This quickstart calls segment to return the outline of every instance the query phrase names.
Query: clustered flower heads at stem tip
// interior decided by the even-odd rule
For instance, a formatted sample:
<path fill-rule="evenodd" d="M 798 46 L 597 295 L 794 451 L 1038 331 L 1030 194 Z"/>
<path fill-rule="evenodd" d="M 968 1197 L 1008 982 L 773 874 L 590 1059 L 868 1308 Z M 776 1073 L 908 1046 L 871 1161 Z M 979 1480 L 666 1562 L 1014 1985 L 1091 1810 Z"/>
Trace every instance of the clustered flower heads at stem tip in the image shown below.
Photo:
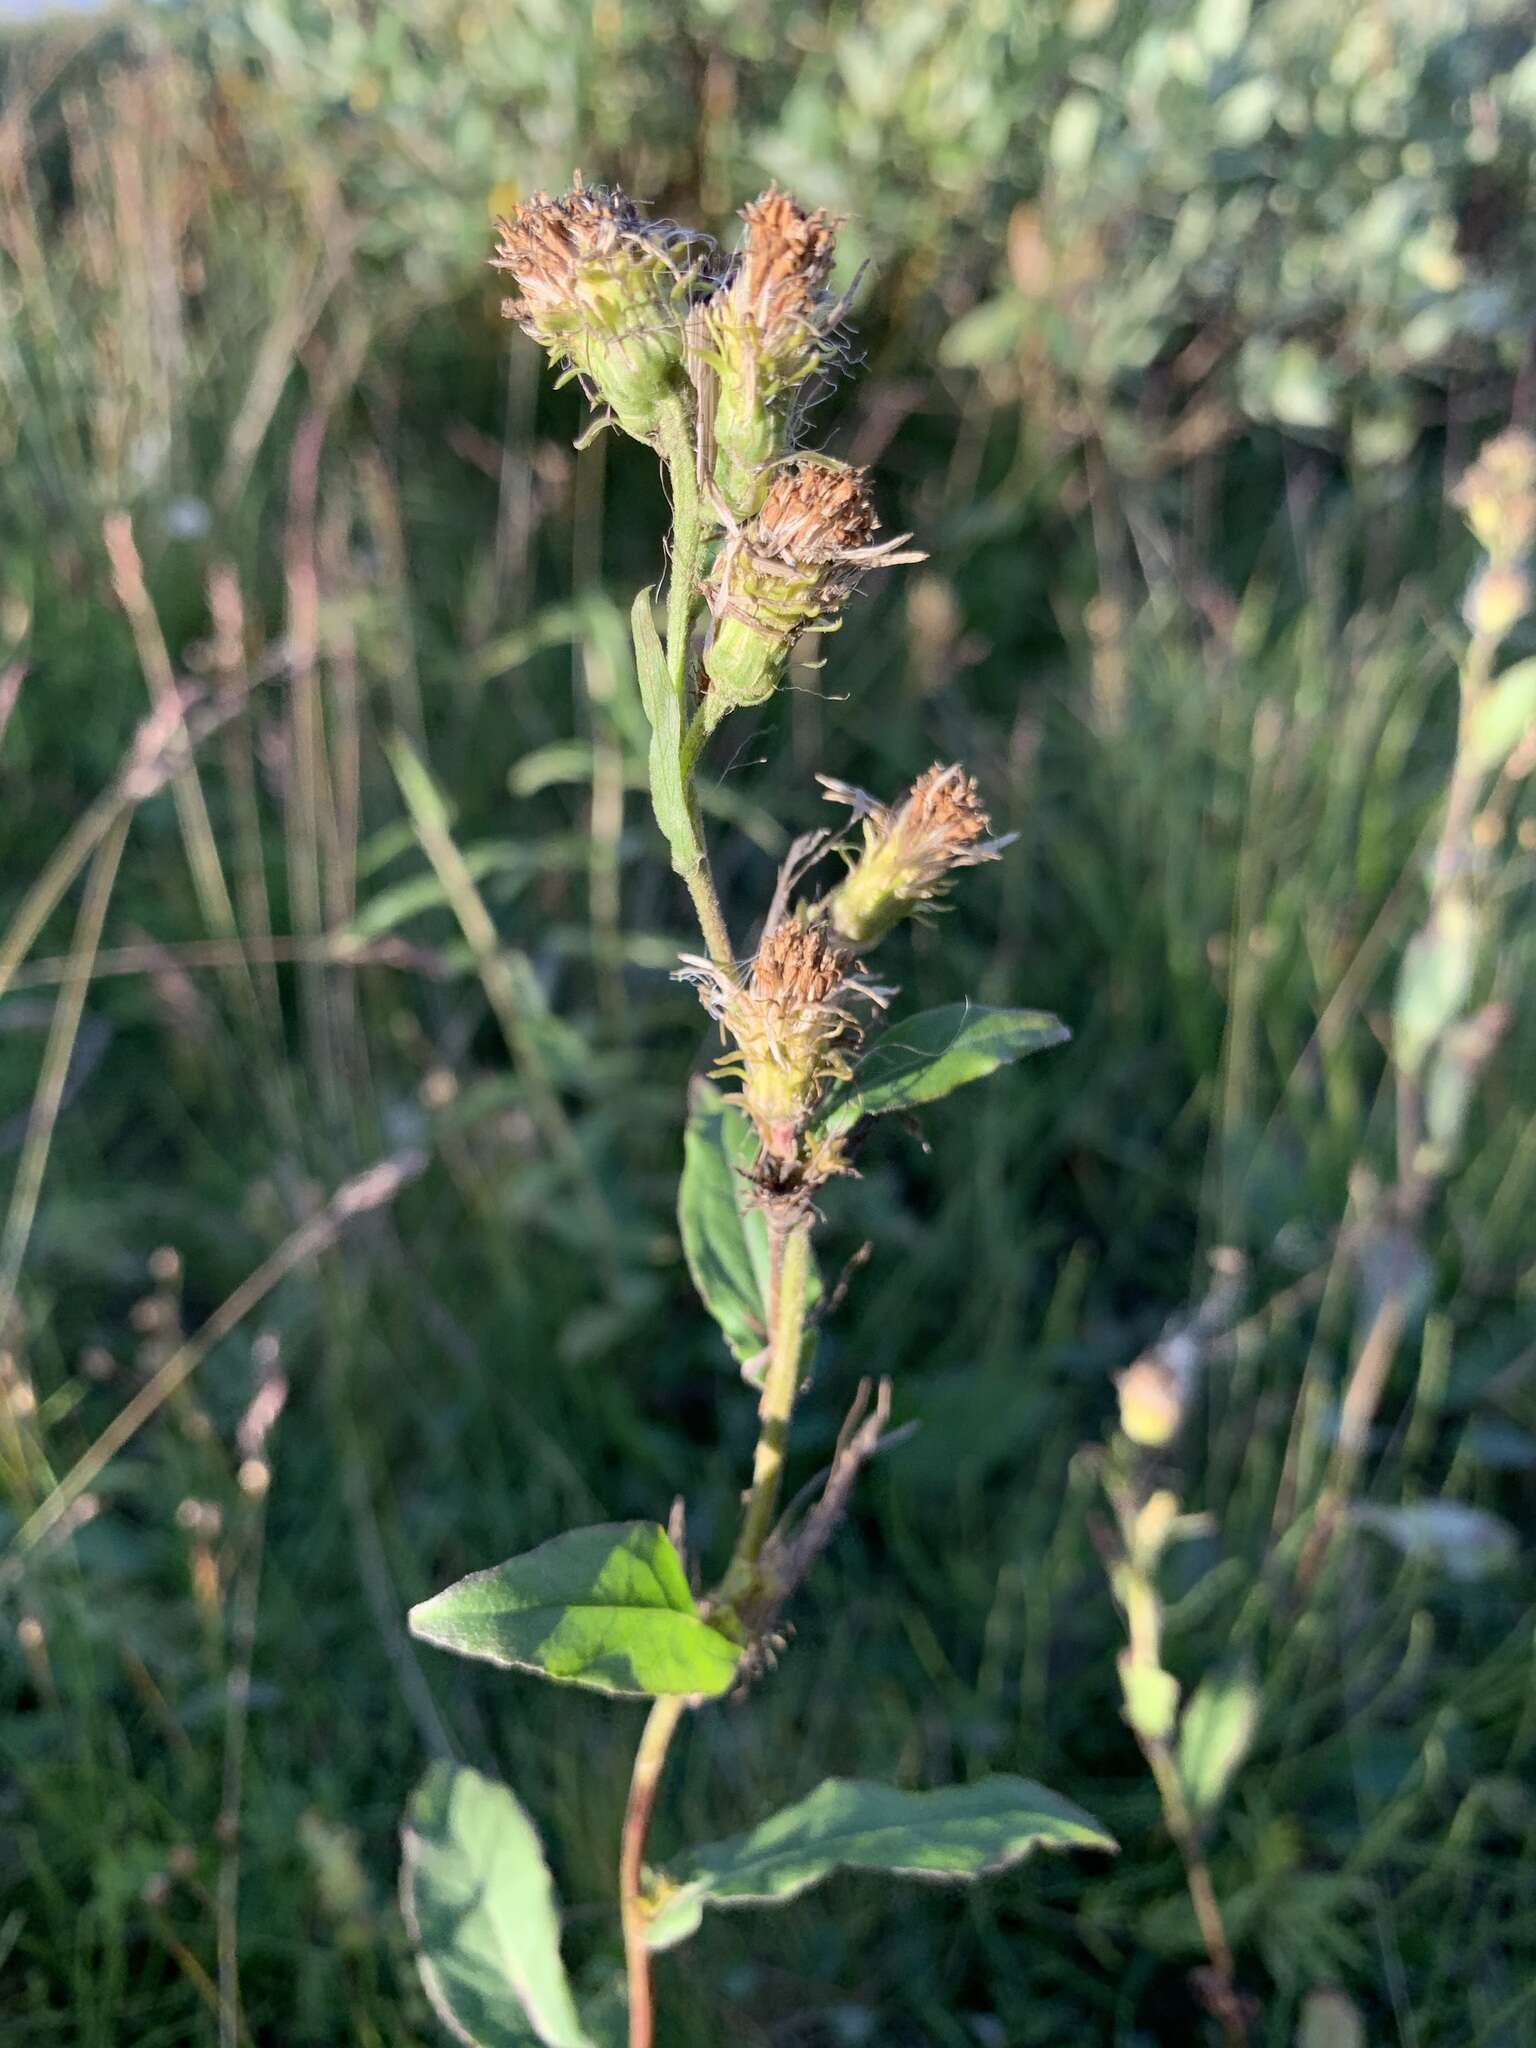
<path fill-rule="evenodd" d="M 494 266 L 510 273 L 521 291 L 503 310 L 582 382 L 623 430 L 674 455 L 665 440 L 667 408 L 687 407 L 701 486 L 700 513 L 717 545 L 695 593 L 707 613 L 708 637 L 687 682 L 695 726 L 683 758 L 689 780 L 701 744 L 732 709 L 764 703 L 779 686 L 800 635 L 835 628 L 865 569 L 923 560 L 904 534 L 877 542 L 879 523 L 864 470 L 796 447 L 810 398 L 841 359 L 848 301 L 829 290 L 836 246 L 833 220 L 773 188 L 743 208 L 743 247 L 727 261 L 708 237 L 645 217 L 621 191 L 585 186 L 580 179 L 558 200 L 538 192 L 498 225 Z M 828 797 L 848 805 L 863 838 L 843 880 L 818 902 L 775 911 L 745 972 L 727 958 L 686 956 L 682 968 L 729 1043 L 715 1073 L 734 1082 L 762 1145 L 764 1187 L 801 1194 L 849 1166 L 841 1142 L 807 1135 L 829 1090 L 850 1078 L 867 1016 L 893 993 L 870 980 L 859 957 L 903 920 L 935 906 L 958 869 L 996 858 L 1009 840 L 993 837 L 973 780 L 957 765 L 934 764 L 894 807 L 823 776 Z"/>

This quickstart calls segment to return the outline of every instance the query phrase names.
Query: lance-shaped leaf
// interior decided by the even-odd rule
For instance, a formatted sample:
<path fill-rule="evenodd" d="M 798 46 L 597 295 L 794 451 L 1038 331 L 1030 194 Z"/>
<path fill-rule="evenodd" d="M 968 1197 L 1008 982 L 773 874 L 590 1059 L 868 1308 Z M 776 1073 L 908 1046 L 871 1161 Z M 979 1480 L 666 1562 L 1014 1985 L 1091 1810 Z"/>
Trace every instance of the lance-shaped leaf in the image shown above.
<path fill-rule="evenodd" d="M 1202 1679 L 1190 1696 L 1179 1722 L 1177 1763 L 1188 1802 L 1196 1818 L 1203 1821 L 1216 1812 L 1252 1744 L 1259 1720 L 1260 1695 L 1251 1675 L 1242 1668 L 1213 1672 Z"/>
<path fill-rule="evenodd" d="M 841 1136 L 862 1118 L 910 1108 L 930 1102 L 1031 1053 L 1065 1042 L 1071 1033 L 1050 1013 L 958 1004 L 927 1011 L 890 1027 L 864 1056 L 850 1080 L 830 1098 L 814 1122 L 816 1135 Z"/>
<path fill-rule="evenodd" d="M 756 1160 L 758 1144 L 749 1119 L 705 1079 L 694 1081 L 684 1143 L 684 1166 L 679 1195 L 679 1225 L 689 1272 L 703 1302 L 720 1327 L 733 1356 L 744 1366 L 762 1358 L 767 1340 L 767 1299 L 770 1257 L 767 1221 L 761 1209 L 753 1204 L 747 1174 Z M 808 1277 L 807 1306 L 814 1306 L 821 1294 L 820 1277 L 813 1260 Z M 807 1348 L 814 1345 L 814 1330 L 807 1330 Z"/>
<path fill-rule="evenodd" d="M 674 868 L 683 874 L 698 863 L 701 851 L 683 785 L 681 765 L 682 708 L 667 672 L 666 662 L 654 621 L 649 590 L 639 592 L 630 616 L 640 694 L 651 730 L 649 777 L 653 806 L 658 823 L 670 846 Z"/>
<path fill-rule="evenodd" d="M 657 1883 L 646 1939 L 653 1950 L 673 1947 L 696 1932 L 705 1906 L 770 1905 L 789 1900 L 840 1868 L 946 1880 L 967 1880 L 1007 1869 L 1038 1848 L 1116 1848 L 1114 1840 L 1088 1813 L 1039 1785 L 1022 1777 L 998 1775 L 967 1785 L 915 1792 L 865 1780 L 828 1779 L 808 1797 L 744 1833 L 693 1851 Z"/>
<path fill-rule="evenodd" d="M 413 1634 L 446 1650 L 619 1696 L 715 1695 L 730 1687 L 741 1649 L 701 1619 L 677 1554 L 661 1527 L 644 1521 L 601 1525 L 565 1533 L 506 1563 L 468 1576 L 411 1610 L 409 1620 Z"/>
<path fill-rule="evenodd" d="M 577 2012 L 561 1959 L 559 1919 L 553 1886 L 536 1830 L 510 1790 L 468 1768 L 441 1762 L 431 1765 L 409 1802 L 402 1834 L 401 1900 L 423 1983 L 436 2014 L 456 2040 L 475 2048 L 593 2048 Z"/>

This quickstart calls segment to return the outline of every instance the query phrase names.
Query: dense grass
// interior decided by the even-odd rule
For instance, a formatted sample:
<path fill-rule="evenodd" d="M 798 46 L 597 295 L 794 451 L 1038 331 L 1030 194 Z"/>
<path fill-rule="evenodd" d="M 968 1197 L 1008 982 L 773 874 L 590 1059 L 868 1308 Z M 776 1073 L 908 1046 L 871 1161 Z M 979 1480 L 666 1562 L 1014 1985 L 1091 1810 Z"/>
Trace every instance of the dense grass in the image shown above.
<path fill-rule="evenodd" d="M 405 1637 L 405 1607 L 448 1579 L 580 1520 L 664 1513 L 681 1490 L 695 1547 L 718 1559 L 752 1437 L 751 1405 L 687 1285 L 671 1213 L 700 1012 L 666 972 L 689 927 L 650 823 L 623 611 L 657 560 L 663 513 L 645 457 L 609 443 L 572 457 L 579 409 L 505 342 L 490 289 L 349 254 L 323 182 L 326 141 L 282 164 L 279 114 L 229 95 L 210 113 L 197 68 L 110 73 L 110 44 L 12 55 L 35 221 L 8 185 L 4 630 L 24 667 L 0 752 L 3 938 L 132 743 L 160 668 L 236 697 L 180 785 L 127 808 L 41 927 L 0 1006 L 0 1128 L 21 1277 L 5 1328 L 5 1837 L 0 1849 L 0 2006 L 7 2041 L 143 2048 L 214 2038 L 221 1927 L 253 2042 L 432 2042 L 393 1898 L 397 1817 L 425 1756 L 446 1749 L 506 1775 L 548 1833 L 579 1969 L 605 1982 L 613 1842 L 638 1715 L 448 1663 Z M 890 529 L 915 528 L 932 560 L 903 586 L 884 578 L 816 670 L 721 757 L 721 883 L 744 931 L 788 837 L 816 820 L 818 768 L 890 793 L 935 756 L 973 762 L 1014 849 L 890 962 L 912 1008 L 969 993 L 1056 1009 L 1074 1042 L 877 1144 L 827 1203 L 830 1258 L 871 1242 L 806 1404 L 798 1472 L 816 1470 L 861 1372 L 890 1372 L 918 1433 L 876 1465 L 774 1673 L 744 1702 L 687 1728 L 657 1824 L 657 1848 L 742 1825 L 835 1769 L 926 1783 L 1015 1768 L 1082 1798 L 1122 1841 L 1114 1862 L 1041 1863 L 973 1895 L 892 1893 L 850 1877 L 772 1916 L 722 1916 L 658 1975 L 668 2043 L 1182 2043 L 1202 2038 L 1194 1920 L 1114 1683 L 1119 1628 L 1090 1536 L 1095 1488 L 1079 1454 L 1111 1421 L 1111 1374 L 1205 1296 L 1215 1248 L 1247 1258 L 1247 1316 L 1218 1348 L 1171 1479 L 1209 1525 L 1175 1554 L 1168 1650 L 1184 1678 L 1246 1656 L 1263 1684 L 1261 1729 L 1209 1852 L 1263 2044 L 1297 2041 L 1308 1994 L 1342 1986 L 1374 2041 L 1507 2048 L 1536 2040 L 1531 1580 L 1524 1564 L 1469 1581 L 1352 1531 L 1304 1593 L 1293 1570 L 1372 1269 L 1357 1234 L 1393 1164 L 1382 1038 L 1452 741 L 1458 600 L 1471 552 L 1442 495 L 1471 445 L 1456 417 L 1389 473 L 1260 431 L 1149 482 L 1058 436 L 1037 402 L 930 367 L 943 312 L 991 246 L 929 246 L 920 218 L 864 299 L 870 377 L 828 416 L 832 445 L 874 460 Z M 1498 995 L 1514 1008 L 1467 1154 L 1427 1232 L 1424 1306 L 1397 1358 L 1363 1484 L 1377 1505 L 1445 1496 L 1520 1522 L 1536 1457 L 1530 1323 L 1536 1036 L 1528 837 L 1510 831 L 1500 860 Z M 153 1372 L 351 1174 L 409 1154 L 414 1178 L 280 1279 L 94 1478 L 67 1540 L 15 1545 L 16 1532 Z M 381 742 L 400 732 L 426 763 L 513 977 L 510 1031 L 414 827 Z M 240 1487 L 239 1421 L 274 1354 L 290 1381 L 264 1497 Z M 115 582 L 102 520 L 129 508 L 147 596 L 118 529 Z M 719 138 L 698 206 L 727 209 Z"/>

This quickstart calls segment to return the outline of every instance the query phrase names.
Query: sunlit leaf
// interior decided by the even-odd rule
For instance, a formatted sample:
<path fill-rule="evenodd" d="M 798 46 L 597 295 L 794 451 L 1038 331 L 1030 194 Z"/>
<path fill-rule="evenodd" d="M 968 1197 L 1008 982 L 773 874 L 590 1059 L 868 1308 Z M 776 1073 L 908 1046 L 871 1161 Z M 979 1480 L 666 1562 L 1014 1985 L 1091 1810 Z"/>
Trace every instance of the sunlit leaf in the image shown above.
<path fill-rule="evenodd" d="M 680 1560 L 662 1528 L 650 1522 L 604 1524 L 565 1533 L 514 1559 L 468 1576 L 410 1611 L 410 1628 L 417 1637 L 458 1654 L 620 1696 L 711 1695 L 725 1691 L 733 1680 L 741 1650 L 700 1618 Z"/>

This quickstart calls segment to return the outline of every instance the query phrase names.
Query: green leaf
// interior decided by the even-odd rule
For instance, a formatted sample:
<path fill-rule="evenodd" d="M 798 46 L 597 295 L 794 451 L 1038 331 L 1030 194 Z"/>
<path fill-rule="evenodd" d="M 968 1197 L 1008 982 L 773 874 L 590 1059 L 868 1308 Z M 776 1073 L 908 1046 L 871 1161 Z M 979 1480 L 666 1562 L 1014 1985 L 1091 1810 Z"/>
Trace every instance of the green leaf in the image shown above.
<path fill-rule="evenodd" d="M 1479 913 L 1459 890 L 1444 897 L 1431 924 L 1417 934 L 1405 950 L 1395 995 L 1393 1055 L 1399 1070 L 1410 1077 L 1418 1074 L 1441 1035 L 1461 1016 L 1474 982 L 1482 933 Z"/>
<path fill-rule="evenodd" d="M 471 1574 L 410 1611 L 409 1622 L 413 1634 L 446 1650 L 619 1696 L 712 1695 L 724 1692 L 733 1680 L 741 1649 L 700 1619 L 678 1556 L 661 1527 L 644 1521 L 601 1525 L 566 1533 L 498 1566 Z"/>
<path fill-rule="evenodd" d="M 850 1082 L 832 1096 L 815 1120 L 816 1136 L 841 1136 L 863 1117 L 914 1107 L 940 1098 L 1010 1062 L 1069 1040 L 1070 1032 L 1056 1017 L 1044 1012 L 1003 1009 L 963 1003 L 926 1011 L 886 1031 L 859 1063 Z"/>
<path fill-rule="evenodd" d="M 656 1950 L 676 1945 L 696 1932 L 705 1906 L 767 1905 L 787 1901 L 841 1868 L 964 1881 L 1007 1869 L 1037 1848 L 1116 1848 L 1113 1838 L 1086 1812 L 1032 1781 L 1000 1774 L 972 1784 L 927 1791 L 910 1791 L 866 1780 L 828 1779 L 806 1798 L 745 1833 L 695 1850 L 661 1882 L 648 1927 L 647 1944 Z"/>
<path fill-rule="evenodd" d="M 1516 662 L 1499 677 L 1480 698 L 1469 718 L 1468 747 L 1473 766 L 1484 773 L 1499 768 L 1536 722 L 1536 657 Z"/>
<path fill-rule="evenodd" d="M 1252 1677 L 1242 1669 L 1213 1673 L 1200 1681 L 1189 1698 L 1180 1721 L 1177 1760 L 1187 1800 L 1197 1819 L 1205 1819 L 1217 1812 L 1231 1782 L 1248 1754 L 1258 1722 L 1260 1698 Z"/>
<path fill-rule="evenodd" d="M 580 2021 L 561 1960 L 559 1919 L 553 1887 L 536 1830 L 510 1790 L 468 1768 L 440 1761 L 430 1767 L 410 1800 L 402 1833 L 401 1905 L 416 1950 L 419 1973 L 434 2010 L 456 2040 L 473 2048 L 592 2048 Z"/>
<path fill-rule="evenodd" d="M 766 1343 L 770 1251 L 766 1217 L 751 1200 L 746 1174 L 755 1162 L 758 1144 L 749 1119 L 705 1079 L 693 1082 L 684 1143 L 684 1165 L 679 1194 L 679 1222 L 687 1267 L 702 1300 L 718 1324 L 734 1357 L 744 1366 L 759 1358 Z M 806 1287 L 808 1308 L 821 1298 L 820 1278 L 813 1262 Z M 814 1332 L 807 1331 L 807 1345 L 814 1345 Z"/>
<path fill-rule="evenodd" d="M 702 854 L 684 790 L 681 765 L 682 707 L 673 688 L 653 616 L 649 590 L 642 590 L 636 597 L 630 617 L 641 700 L 650 726 L 649 777 L 653 806 L 658 823 L 670 846 L 674 867 L 681 873 L 697 865 Z"/>
<path fill-rule="evenodd" d="M 1125 1705 L 1124 1712 L 1127 1723 L 1139 1737 L 1148 1742 L 1164 1742 L 1172 1735 L 1176 1724 L 1181 1689 L 1176 1678 L 1155 1664 L 1135 1661 L 1130 1650 L 1120 1652 L 1117 1661 Z"/>

